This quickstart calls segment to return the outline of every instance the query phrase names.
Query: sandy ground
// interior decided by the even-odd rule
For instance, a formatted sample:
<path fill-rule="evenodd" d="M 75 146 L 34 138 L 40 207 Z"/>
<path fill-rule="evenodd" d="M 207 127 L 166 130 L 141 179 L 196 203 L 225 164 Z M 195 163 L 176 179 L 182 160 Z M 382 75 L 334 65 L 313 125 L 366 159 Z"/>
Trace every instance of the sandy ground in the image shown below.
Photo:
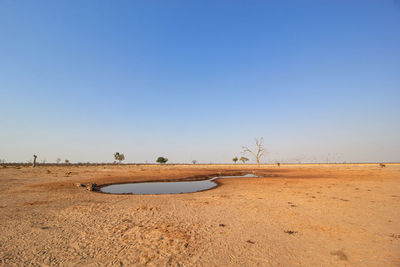
<path fill-rule="evenodd" d="M 239 165 L 135 166 L 94 166 L 90 167 L 58 166 L 20 167 L 0 168 L 0 266 L 133 266 L 332 266 L 400 266 L 400 164 L 391 164 L 382 169 L 378 164 L 364 165 L 320 165 L 264 166 L 260 167 Z M 93 182 L 100 184 L 145 180 L 177 179 L 204 175 L 245 173 L 254 171 L 263 178 L 241 178 L 220 180 L 221 185 L 215 189 L 197 193 L 170 195 L 111 195 L 88 191 L 74 184 Z"/>

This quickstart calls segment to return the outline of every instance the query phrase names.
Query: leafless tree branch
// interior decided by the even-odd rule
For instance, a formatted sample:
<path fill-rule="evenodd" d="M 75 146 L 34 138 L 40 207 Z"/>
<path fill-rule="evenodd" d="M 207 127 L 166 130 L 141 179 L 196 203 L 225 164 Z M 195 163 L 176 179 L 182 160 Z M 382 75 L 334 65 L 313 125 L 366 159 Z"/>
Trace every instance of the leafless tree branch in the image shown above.
<path fill-rule="evenodd" d="M 260 158 L 265 155 L 265 150 L 263 146 L 263 137 L 259 138 L 261 139 L 255 139 L 256 149 L 254 151 L 250 149 L 246 146 L 242 146 L 243 152 L 242 152 L 243 154 L 248 153 L 252 154 L 255 158 L 257 162 L 258 165 L 260 165 Z"/>

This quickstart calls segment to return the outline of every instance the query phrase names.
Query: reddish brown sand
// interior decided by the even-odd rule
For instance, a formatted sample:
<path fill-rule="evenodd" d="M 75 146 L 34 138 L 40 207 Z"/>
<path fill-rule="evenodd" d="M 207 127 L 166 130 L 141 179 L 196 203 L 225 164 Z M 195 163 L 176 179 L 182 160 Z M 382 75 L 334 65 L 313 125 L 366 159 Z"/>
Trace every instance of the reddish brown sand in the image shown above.
<path fill-rule="evenodd" d="M 400 266 L 400 165 L 390 163 L 383 169 L 377 164 L 364 165 L 320 165 L 264 166 L 260 167 L 240 165 L 145 166 L 49 167 L 9 167 L 0 169 L 0 266 L 44 266 L 51 265 L 74 266 L 171 266 L 335 266 Z M 76 187 L 75 183 L 93 182 L 100 184 L 145 180 L 172 179 L 191 177 L 198 175 L 233 174 L 241 171 L 248 172 L 253 171 L 264 178 L 241 178 L 220 180 L 219 188 L 197 193 L 172 195 L 112 195 L 92 192 Z"/>

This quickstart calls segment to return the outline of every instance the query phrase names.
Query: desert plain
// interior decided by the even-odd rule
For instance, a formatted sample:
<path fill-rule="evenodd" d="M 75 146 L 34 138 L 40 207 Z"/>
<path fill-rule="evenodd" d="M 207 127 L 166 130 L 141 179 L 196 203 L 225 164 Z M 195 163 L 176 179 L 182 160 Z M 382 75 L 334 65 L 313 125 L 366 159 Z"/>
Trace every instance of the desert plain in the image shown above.
<path fill-rule="evenodd" d="M 73 165 L 25 167 L 8 166 L 0 169 L 0 266 L 400 266 L 400 164 L 386 164 L 385 168 L 376 164 L 324 164 L 272 165 L 221 165 L 121 165 L 77 166 Z M 202 192 L 167 195 L 112 195 L 88 190 L 79 184 L 95 183 L 99 185 L 144 181 L 195 179 L 220 175 L 233 175 L 253 173 L 261 177 L 251 178 L 218 179 L 219 187 Z"/>

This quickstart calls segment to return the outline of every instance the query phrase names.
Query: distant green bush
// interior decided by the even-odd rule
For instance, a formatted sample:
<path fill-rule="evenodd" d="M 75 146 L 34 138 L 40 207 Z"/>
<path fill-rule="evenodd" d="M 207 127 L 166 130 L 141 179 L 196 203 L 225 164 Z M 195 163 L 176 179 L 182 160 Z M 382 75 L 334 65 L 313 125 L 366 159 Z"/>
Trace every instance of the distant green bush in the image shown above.
<path fill-rule="evenodd" d="M 168 161 L 168 158 L 162 157 L 158 157 L 156 161 L 157 163 L 164 164 Z"/>

